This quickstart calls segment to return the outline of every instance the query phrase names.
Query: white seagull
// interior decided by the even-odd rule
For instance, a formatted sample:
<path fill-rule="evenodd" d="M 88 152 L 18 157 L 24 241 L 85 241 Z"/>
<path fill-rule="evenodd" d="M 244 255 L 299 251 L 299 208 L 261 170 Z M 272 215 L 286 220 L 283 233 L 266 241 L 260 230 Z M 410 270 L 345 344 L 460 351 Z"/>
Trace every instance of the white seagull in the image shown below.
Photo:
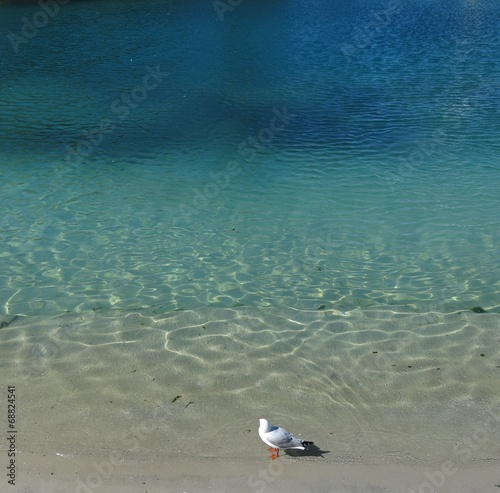
<path fill-rule="evenodd" d="M 270 425 L 267 419 L 259 418 L 260 425 L 259 428 L 259 435 L 263 442 L 270 446 L 269 451 L 274 453 L 271 457 L 274 460 L 279 457 L 279 453 L 280 449 L 296 449 L 305 450 L 307 446 L 315 444 L 314 442 L 308 441 L 304 441 L 294 437 L 290 432 L 283 428 Z"/>

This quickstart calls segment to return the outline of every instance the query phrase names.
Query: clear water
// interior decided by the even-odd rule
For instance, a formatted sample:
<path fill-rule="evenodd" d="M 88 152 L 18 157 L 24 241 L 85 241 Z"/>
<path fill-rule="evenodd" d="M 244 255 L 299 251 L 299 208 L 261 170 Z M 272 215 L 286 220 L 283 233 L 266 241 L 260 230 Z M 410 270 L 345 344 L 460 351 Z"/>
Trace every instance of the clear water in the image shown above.
<path fill-rule="evenodd" d="M 498 246 L 500 242 L 500 4 L 496 1 L 380 0 L 289 2 L 244 1 L 220 17 L 211 1 L 69 2 L 30 39 L 16 45 L 26 19 L 37 15 L 38 6 L 3 6 L 0 11 L 0 194 L 3 206 L 0 221 L 0 312 L 8 325 L 0 331 L 3 346 L 0 367 L 19 381 L 42 375 L 32 390 L 33 406 L 24 405 L 26 416 L 44 414 L 36 398 L 59 391 L 65 417 L 89 408 L 79 425 L 96 445 L 122 414 L 110 407 L 97 427 L 92 403 L 96 384 L 130 411 L 129 420 L 144 421 L 151 396 L 163 395 L 179 443 L 187 441 L 180 431 L 213 435 L 213 428 L 201 429 L 200 421 L 210 414 L 216 427 L 249 419 L 245 413 L 232 420 L 219 412 L 223 402 L 229 412 L 263 413 L 272 402 L 274 414 L 296 419 L 299 398 L 305 432 L 334 423 L 339 455 L 368 444 L 391 461 L 394 440 L 404 442 L 420 460 L 431 460 L 429 449 L 446 456 L 488 410 L 498 409 L 498 316 L 449 313 L 477 306 L 496 313 L 500 305 Z M 53 417 L 47 425 L 69 440 L 75 430 Z M 184 415 L 171 405 L 176 393 L 195 402 Z M 130 404 L 131 387 L 144 398 Z M 429 443 L 430 428 L 444 440 Z M 19 368 L 8 363 L 34 361 Z"/>
<path fill-rule="evenodd" d="M 375 304 L 409 304 L 419 310 L 498 306 L 500 276 L 497 251 L 500 233 L 499 174 L 499 10 L 496 2 L 400 2 L 358 1 L 346 8 L 327 1 L 315 4 L 250 2 L 226 13 L 221 22 L 211 2 L 157 2 L 145 5 L 128 2 L 77 2 L 67 5 L 31 39 L 17 45 L 2 37 L 0 122 L 2 189 L 1 310 L 9 314 L 48 314 L 96 308 L 134 309 L 156 305 L 165 309 L 270 305 L 314 309 L 321 306 L 344 309 Z M 0 26 L 3 32 L 22 34 L 20 16 L 32 19 L 38 9 L 5 7 Z"/>

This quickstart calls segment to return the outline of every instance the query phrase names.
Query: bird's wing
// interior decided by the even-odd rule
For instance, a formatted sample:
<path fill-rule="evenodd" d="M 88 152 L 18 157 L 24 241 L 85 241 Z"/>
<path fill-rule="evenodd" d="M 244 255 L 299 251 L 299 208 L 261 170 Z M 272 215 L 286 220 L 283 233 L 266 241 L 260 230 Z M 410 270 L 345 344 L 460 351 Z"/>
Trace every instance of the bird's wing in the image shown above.
<path fill-rule="evenodd" d="M 285 449 L 286 448 L 298 447 L 302 447 L 301 440 L 294 437 L 291 433 L 284 429 L 280 427 L 274 427 L 271 431 L 266 434 L 266 439 L 276 447 Z"/>

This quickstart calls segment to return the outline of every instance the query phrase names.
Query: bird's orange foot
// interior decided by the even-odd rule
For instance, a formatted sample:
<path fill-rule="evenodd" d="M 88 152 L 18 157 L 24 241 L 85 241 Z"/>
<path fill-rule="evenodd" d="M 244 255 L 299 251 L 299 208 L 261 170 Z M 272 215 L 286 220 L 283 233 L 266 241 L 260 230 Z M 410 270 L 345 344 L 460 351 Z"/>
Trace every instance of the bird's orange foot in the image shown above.
<path fill-rule="evenodd" d="M 271 460 L 275 460 L 280 456 L 276 453 L 273 453 L 271 456 Z"/>
<path fill-rule="evenodd" d="M 270 452 L 276 452 L 276 448 L 272 447 L 269 447 L 268 450 Z"/>

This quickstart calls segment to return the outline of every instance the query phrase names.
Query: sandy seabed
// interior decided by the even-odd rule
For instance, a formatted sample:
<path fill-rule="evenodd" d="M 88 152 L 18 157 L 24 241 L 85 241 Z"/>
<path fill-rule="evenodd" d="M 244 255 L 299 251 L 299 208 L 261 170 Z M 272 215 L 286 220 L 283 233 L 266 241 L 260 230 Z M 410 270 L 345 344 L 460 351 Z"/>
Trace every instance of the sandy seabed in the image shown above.
<path fill-rule="evenodd" d="M 500 378 L 500 316 L 464 312 L 421 314 L 395 307 L 345 312 L 242 307 L 233 309 L 209 308 L 158 314 L 150 310 L 138 312 L 95 312 L 46 317 L 3 317 L 0 332 L 0 367 L 3 396 L 14 385 L 16 404 L 16 485 L 9 485 L 6 472 L 1 490 L 26 493 L 153 492 L 242 491 L 381 492 L 500 492 Z M 273 462 L 257 433 L 259 415 L 318 445 L 307 453 L 284 454 Z M 2 469 L 7 472 L 9 442 L 2 440 L 0 453 Z M 3 430 L 7 427 L 7 408 L 0 415 Z"/>

